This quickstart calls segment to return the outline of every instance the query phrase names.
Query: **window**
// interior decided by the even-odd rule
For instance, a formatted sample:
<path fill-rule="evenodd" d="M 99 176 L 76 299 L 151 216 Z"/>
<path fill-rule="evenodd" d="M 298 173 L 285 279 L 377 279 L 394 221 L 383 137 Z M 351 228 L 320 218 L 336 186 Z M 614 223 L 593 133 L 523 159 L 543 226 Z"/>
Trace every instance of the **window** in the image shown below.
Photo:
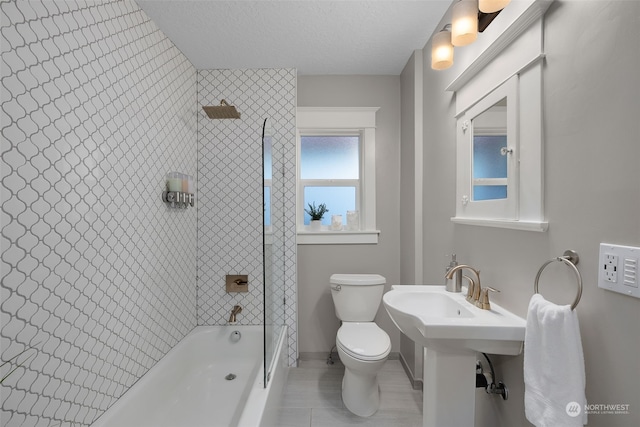
<path fill-rule="evenodd" d="M 298 230 L 298 243 L 320 244 L 349 243 L 377 243 L 378 232 L 375 225 L 375 113 L 378 108 L 318 108 L 300 107 L 297 114 L 298 128 L 297 144 L 298 158 L 298 210 L 297 214 Z M 325 204 L 329 211 L 323 218 L 321 231 L 315 233 L 309 230 L 310 217 L 305 211 L 309 204 Z M 357 211 L 357 228 L 349 228 L 347 222 L 347 212 Z M 332 230 L 331 223 L 333 215 L 342 215 L 342 230 Z"/>
<path fill-rule="evenodd" d="M 347 133 L 343 135 L 337 132 L 333 134 L 321 135 L 300 135 L 300 186 L 303 197 L 303 203 L 306 208 L 311 203 L 317 204 L 325 203 L 329 209 L 329 213 L 325 215 L 322 221 L 322 225 L 330 225 L 332 212 L 343 213 L 343 226 L 346 227 L 346 211 L 360 211 L 359 195 L 360 191 L 360 147 L 361 139 L 360 134 Z M 304 218 L 304 225 L 309 225 L 310 217 L 305 211 Z"/>

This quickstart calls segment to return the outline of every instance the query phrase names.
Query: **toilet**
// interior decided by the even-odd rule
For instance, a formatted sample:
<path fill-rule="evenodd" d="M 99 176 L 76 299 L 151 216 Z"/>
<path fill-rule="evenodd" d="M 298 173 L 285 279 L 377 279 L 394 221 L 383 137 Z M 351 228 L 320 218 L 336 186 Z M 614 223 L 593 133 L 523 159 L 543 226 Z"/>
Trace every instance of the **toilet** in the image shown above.
<path fill-rule="evenodd" d="M 380 395 L 377 374 L 383 366 L 391 350 L 391 342 L 388 334 L 374 323 L 374 319 L 381 301 L 386 280 L 383 276 L 375 274 L 333 274 L 330 278 L 330 284 L 336 315 L 342 322 L 336 337 L 336 345 L 339 356 L 345 367 L 345 371 L 342 384 L 342 396 L 345 407 L 358 416 L 367 417 L 372 415 L 379 409 Z"/>

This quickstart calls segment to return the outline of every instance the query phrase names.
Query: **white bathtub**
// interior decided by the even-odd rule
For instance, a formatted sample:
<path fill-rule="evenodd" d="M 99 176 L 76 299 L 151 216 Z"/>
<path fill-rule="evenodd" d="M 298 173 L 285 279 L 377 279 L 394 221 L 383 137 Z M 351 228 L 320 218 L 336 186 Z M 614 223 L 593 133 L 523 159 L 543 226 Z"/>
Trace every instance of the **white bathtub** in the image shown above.
<path fill-rule="evenodd" d="M 263 372 L 263 335 L 262 326 L 198 326 L 153 367 L 101 416 L 91 425 L 97 427 L 251 427 L 274 425 L 287 371 L 284 346 L 287 328 L 281 328 L 268 387 L 264 389 Z M 232 380 L 224 379 L 229 373 L 237 376 Z M 240 332 L 239 341 L 234 331 Z"/>

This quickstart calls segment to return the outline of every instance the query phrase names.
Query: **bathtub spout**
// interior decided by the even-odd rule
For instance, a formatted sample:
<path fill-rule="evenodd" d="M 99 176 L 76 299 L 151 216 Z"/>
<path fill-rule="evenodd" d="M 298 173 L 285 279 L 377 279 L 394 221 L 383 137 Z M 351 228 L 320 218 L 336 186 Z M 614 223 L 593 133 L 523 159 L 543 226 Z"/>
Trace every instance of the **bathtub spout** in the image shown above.
<path fill-rule="evenodd" d="M 239 305 L 234 305 L 233 309 L 232 309 L 230 317 L 228 322 L 231 324 L 235 324 L 236 322 L 236 315 L 240 313 L 242 311 L 242 307 Z"/>

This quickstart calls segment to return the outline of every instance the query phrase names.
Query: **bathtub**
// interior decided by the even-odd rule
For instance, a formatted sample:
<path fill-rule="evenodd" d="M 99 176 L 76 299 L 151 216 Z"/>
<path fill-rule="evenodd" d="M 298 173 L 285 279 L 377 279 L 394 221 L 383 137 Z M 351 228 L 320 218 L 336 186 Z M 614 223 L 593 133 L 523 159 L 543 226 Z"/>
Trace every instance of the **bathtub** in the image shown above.
<path fill-rule="evenodd" d="M 172 349 L 101 416 L 91 425 L 97 427 L 252 427 L 276 425 L 277 410 L 287 374 L 285 348 L 286 327 L 281 328 L 268 387 L 264 388 L 263 351 L 263 326 L 202 326 L 196 328 Z M 236 377 L 231 380 L 226 379 L 230 374 Z"/>

